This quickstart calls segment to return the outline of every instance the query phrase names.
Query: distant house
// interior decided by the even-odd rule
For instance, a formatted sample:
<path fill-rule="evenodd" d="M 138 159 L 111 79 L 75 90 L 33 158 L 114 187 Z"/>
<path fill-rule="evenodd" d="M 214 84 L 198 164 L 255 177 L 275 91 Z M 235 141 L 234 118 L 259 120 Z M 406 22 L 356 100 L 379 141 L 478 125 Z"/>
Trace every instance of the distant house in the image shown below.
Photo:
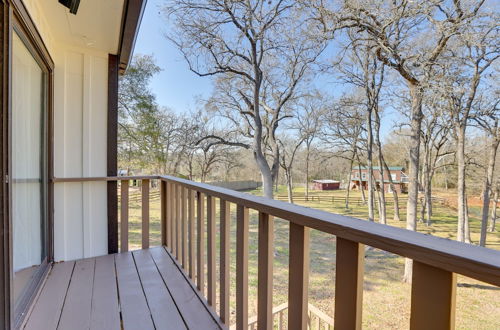
<path fill-rule="evenodd" d="M 389 173 L 386 171 L 384 171 L 384 179 L 382 183 L 381 176 L 381 171 L 379 166 L 373 167 L 373 174 L 377 189 L 379 189 L 382 185 L 385 192 L 391 192 L 390 182 L 389 175 L 394 185 L 395 190 L 399 193 L 406 193 L 408 188 L 408 176 L 404 172 L 404 168 L 399 166 L 389 167 Z M 351 189 L 361 189 L 368 190 L 368 167 L 355 167 L 352 171 L 351 176 L 351 180 L 350 185 Z"/>
<path fill-rule="evenodd" d="M 313 189 L 316 190 L 336 190 L 340 189 L 340 181 L 332 180 L 313 180 Z"/>

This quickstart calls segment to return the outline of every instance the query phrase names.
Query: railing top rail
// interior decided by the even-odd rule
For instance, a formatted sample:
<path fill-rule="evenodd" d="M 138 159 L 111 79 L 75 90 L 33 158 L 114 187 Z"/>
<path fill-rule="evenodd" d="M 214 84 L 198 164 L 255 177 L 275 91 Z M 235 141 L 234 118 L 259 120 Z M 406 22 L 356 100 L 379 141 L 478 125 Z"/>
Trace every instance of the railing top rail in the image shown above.
<path fill-rule="evenodd" d="M 103 181 L 101 182 L 111 181 L 134 180 L 149 180 L 160 179 L 160 176 L 156 175 L 145 175 L 143 176 L 120 176 L 98 177 L 73 177 L 61 178 L 55 177 L 50 180 L 54 183 L 68 183 L 89 182 L 98 182 Z"/>
<path fill-rule="evenodd" d="M 485 248 L 385 225 L 305 207 L 223 188 L 170 176 L 159 176 L 163 180 L 170 181 L 215 197 L 281 218 L 292 222 L 377 248 L 419 261 L 436 267 L 467 276 L 495 285 L 500 287 L 500 251 Z"/>
<path fill-rule="evenodd" d="M 275 216 L 294 223 L 335 235 L 342 238 L 358 242 L 449 271 L 460 274 L 495 285 L 500 287 L 500 251 L 485 248 L 385 225 L 287 203 L 282 201 L 269 199 L 203 183 L 199 183 L 171 176 L 132 176 L 128 177 L 66 178 L 54 178 L 53 182 L 117 181 L 124 180 L 159 179 L 176 183 L 197 191 L 240 205 Z"/>

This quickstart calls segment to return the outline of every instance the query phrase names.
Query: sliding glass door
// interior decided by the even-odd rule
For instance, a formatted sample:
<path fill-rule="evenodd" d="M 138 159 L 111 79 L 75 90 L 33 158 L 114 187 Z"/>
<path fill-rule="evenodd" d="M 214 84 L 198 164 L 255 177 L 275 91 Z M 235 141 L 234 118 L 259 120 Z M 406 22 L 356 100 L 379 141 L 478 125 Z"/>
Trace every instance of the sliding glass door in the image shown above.
<path fill-rule="evenodd" d="M 48 160 L 47 153 L 47 89 L 47 74 L 26 38 L 14 29 L 12 37 L 11 68 L 11 124 L 10 128 L 11 136 L 11 215 L 12 235 L 13 301 L 16 314 L 21 314 L 36 288 L 47 266 L 48 246 L 48 222 L 47 201 L 48 187 L 47 166 Z"/>

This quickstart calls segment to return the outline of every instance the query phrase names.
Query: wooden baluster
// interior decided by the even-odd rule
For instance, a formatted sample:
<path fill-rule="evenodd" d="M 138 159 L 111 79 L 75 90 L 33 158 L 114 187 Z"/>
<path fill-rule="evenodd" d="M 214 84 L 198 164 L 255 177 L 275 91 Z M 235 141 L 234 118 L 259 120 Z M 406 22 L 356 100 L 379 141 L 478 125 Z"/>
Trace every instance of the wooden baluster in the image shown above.
<path fill-rule="evenodd" d="M 208 250 L 207 259 L 207 268 L 208 272 L 207 285 L 207 301 L 210 306 L 215 306 L 216 302 L 216 280 L 215 275 L 216 267 L 215 260 L 216 262 L 215 254 L 216 256 L 215 243 L 216 236 L 215 215 L 215 199 L 211 196 L 207 196 L 207 224 L 208 228 L 207 233 L 207 246 Z"/>
<path fill-rule="evenodd" d="M 195 275 L 194 256 L 196 243 L 195 240 L 195 218 L 194 214 L 195 210 L 194 211 L 195 192 L 192 190 L 188 190 L 188 219 L 189 241 L 189 276 L 192 280 Z"/>
<path fill-rule="evenodd" d="M 167 244 L 167 216 L 166 212 L 167 208 L 167 205 L 166 200 L 167 202 L 166 182 L 159 180 L 160 186 L 160 200 L 161 222 L 161 244 L 164 246 L 168 245 Z"/>
<path fill-rule="evenodd" d="M 288 323 L 289 329 L 306 329 L 308 321 L 308 285 L 309 263 L 309 228 L 290 222 L 289 253 L 289 296 Z"/>
<path fill-rule="evenodd" d="M 167 238 L 167 245 L 168 249 L 172 252 L 172 200 L 171 183 L 167 181 L 165 182 L 166 186 L 166 216 Z"/>
<path fill-rule="evenodd" d="M 272 308 L 273 304 L 272 300 L 273 282 L 273 256 L 274 226 L 273 218 L 265 213 L 259 212 L 258 243 L 258 327 L 260 329 L 271 329 L 273 326 L 273 321 Z"/>
<path fill-rule="evenodd" d="M 197 287 L 200 292 L 204 295 L 204 282 L 205 260 L 205 254 L 204 247 L 205 249 L 204 240 L 204 194 L 198 191 L 197 196 L 197 231 L 198 235 L 197 240 Z"/>
<path fill-rule="evenodd" d="M 456 274 L 417 261 L 413 261 L 412 289 L 411 296 L 411 306 L 410 329 L 455 329 L 456 280 Z"/>
<path fill-rule="evenodd" d="M 128 236 L 129 214 L 129 180 L 121 180 L 121 210 L 120 233 L 120 252 L 128 252 Z"/>
<path fill-rule="evenodd" d="M 180 186 L 181 192 L 180 203 L 181 201 L 181 211 L 182 233 L 182 237 L 181 241 L 182 249 L 182 268 L 187 269 L 188 246 L 188 239 L 187 241 L 188 234 L 187 213 L 186 202 L 187 204 L 186 188 L 182 186 Z"/>
<path fill-rule="evenodd" d="M 281 330 L 283 329 L 284 321 L 284 312 L 282 309 L 279 313 L 279 325 L 278 329 Z"/>
<path fill-rule="evenodd" d="M 237 239 L 236 272 L 236 325 L 238 330 L 248 329 L 248 250 L 249 212 L 248 208 L 238 204 L 237 209 Z"/>
<path fill-rule="evenodd" d="M 179 184 L 175 184 L 175 212 L 176 234 L 176 259 L 181 262 L 182 254 L 182 221 L 180 215 L 181 201 L 181 188 L 182 188 Z"/>
<path fill-rule="evenodd" d="M 178 252 L 177 251 L 177 228 L 176 207 L 177 201 L 176 190 L 176 185 L 172 181 L 171 186 L 171 223 L 172 231 L 171 229 L 172 237 L 172 246 L 171 250 L 173 256 L 176 256 Z"/>
<path fill-rule="evenodd" d="M 149 194 L 150 180 L 146 179 L 142 181 L 142 249 L 149 249 Z"/>
<path fill-rule="evenodd" d="M 336 267 L 335 290 L 335 299 L 337 303 L 335 305 L 335 329 L 361 329 L 362 317 L 362 304 L 365 248 L 363 244 L 337 237 L 336 248 Z"/>
<path fill-rule="evenodd" d="M 229 326 L 230 316 L 230 218 L 230 203 L 221 199 L 220 202 L 220 256 L 220 308 L 220 316 L 223 323 Z"/>

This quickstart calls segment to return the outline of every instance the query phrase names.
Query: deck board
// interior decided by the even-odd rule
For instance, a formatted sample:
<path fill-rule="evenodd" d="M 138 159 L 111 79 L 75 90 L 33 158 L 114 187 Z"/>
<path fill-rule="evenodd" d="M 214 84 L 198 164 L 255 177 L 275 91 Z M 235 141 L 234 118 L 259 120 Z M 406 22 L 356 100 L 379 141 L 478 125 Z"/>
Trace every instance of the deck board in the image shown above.
<path fill-rule="evenodd" d="M 91 330 L 116 330 L 120 329 L 120 314 L 117 288 L 116 281 L 116 276 L 114 259 L 114 255 L 107 255 L 96 258 L 93 293 L 92 297 Z"/>
<path fill-rule="evenodd" d="M 172 329 L 179 330 L 186 329 L 184 322 L 166 286 L 157 284 L 163 282 L 162 278 L 158 271 L 150 253 L 148 250 L 138 250 L 133 252 L 134 257 L 142 284 L 155 326 L 157 330 L 166 329 Z"/>
<path fill-rule="evenodd" d="M 48 277 L 36 302 L 24 329 L 30 330 L 47 329 L 56 329 L 58 324 L 71 277 L 75 263 L 72 260 L 71 262 L 67 262 L 55 264 L 51 270 Z"/>
<path fill-rule="evenodd" d="M 123 327 L 125 330 L 132 329 L 142 329 L 146 330 L 150 329 L 154 330 L 154 326 L 144 293 L 142 288 L 133 257 L 131 252 L 127 253 L 122 253 L 115 255 L 115 261 L 117 273 L 118 287 L 120 298 L 120 304 L 122 313 Z"/>
<path fill-rule="evenodd" d="M 207 311 L 204 305 L 200 300 L 191 286 L 186 280 L 163 247 L 154 248 L 149 250 L 167 286 L 170 290 L 172 296 L 175 301 L 180 312 L 189 329 L 219 329 L 218 325 L 212 317 Z"/>
<path fill-rule="evenodd" d="M 104 330 L 195 329 L 218 329 L 222 327 L 215 319 L 209 309 L 163 247 L 148 249 L 74 261 L 62 262 L 53 265 L 24 324 L 24 329 L 35 330 L 78 329 Z"/>
<path fill-rule="evenodd" d="M 95 259 L 84 259 L 76 262 L 70 282 L 58 327 L 59 330 L 80 330 L 89 329 L 90 323 L 93 281 L 94 275 Z"/>

